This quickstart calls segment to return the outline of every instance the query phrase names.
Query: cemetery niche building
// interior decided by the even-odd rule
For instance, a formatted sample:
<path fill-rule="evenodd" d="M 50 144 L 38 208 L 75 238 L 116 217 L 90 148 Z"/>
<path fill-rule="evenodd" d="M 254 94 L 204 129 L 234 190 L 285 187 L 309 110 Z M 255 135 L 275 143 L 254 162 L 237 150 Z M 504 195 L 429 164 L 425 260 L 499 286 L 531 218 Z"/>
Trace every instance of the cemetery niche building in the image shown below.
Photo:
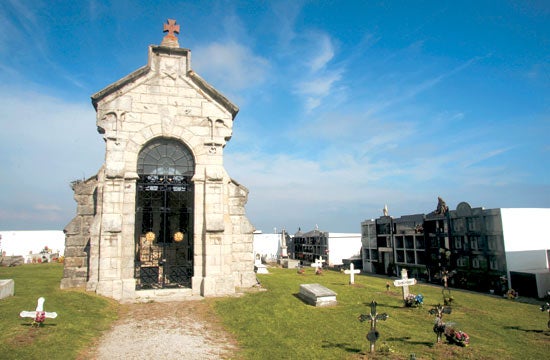
<path fill-rule="evenodd" d="M 239 109 L 191 69 L 191 50 L 179 47 L 178 39 L 179 27 L 173 19 L 164 25 L 165 36 L 160 46 L 148 46 L 148 64 L 93 95 L 92 103 L 97 113 L 97 127 L 105 142 L 105 162 L 96 176 L 71 183 L 77 205 L 77 214 L 65 228 L 65 265 L 61 288 L 84 287 L 90 291 L 122 301 L 138 301 L 163 297 L 216 296 L 232 294 L 240 287 L 249 287 L 255 284 L 252 226 L 244 213 L 249 190 L 228 176 L 223 164 L 223 149 L 232 134 L 233 121 Z"/>
<path fill-rule="evenodd" d="M 386 214 L 376 219 L 365 220 L 361 224 L 363 271 L 373 273 L 396 276 L 404 267 L 408 270 L 410 276 L 424 281 L 441 284 L 443 274 L 448 279 L 449 286 L 471 290 L 503 294 L 510 288 L 518 290 L 521 295 L 542 298 L 550 288 L 550 253 L 547 228 L 547 224 L 550 219 L 550 209 L 542 208 L 507 208 L 485 209 L 481 207 L 472 207 L 466 202 L 458 203 L 456 210 L 450 210 L 440 198 L 436 210 L 427 214 L 404 215 L 396 219 Z"/>
<path fill-rule="evenodd" d="M 310 264 L 316 262 L 317 259 L 321 259 L 330 267 L 335 267 L 343 265 L 346 261 L 348 264 L 354 259 L 360 259 L 361 253 L 361 233 L 337 233 L 322 231 L 316 228 L 303 234 L 300 228 L 293 236 L 289 245 L 291 258 L 298 260 L 304 264 Z"/>

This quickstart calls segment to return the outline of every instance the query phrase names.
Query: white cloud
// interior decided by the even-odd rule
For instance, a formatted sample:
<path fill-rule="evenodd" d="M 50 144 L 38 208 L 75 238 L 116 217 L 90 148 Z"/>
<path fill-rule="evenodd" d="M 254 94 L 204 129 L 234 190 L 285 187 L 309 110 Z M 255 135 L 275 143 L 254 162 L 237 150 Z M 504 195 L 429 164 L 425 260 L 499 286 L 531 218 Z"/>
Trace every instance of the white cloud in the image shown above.
<path fill-rule="evenodd" d="M 2 173 L 10 175 L 0 177 L 0 185 L 3 190 L 0 194 L 0 204 L 11 211 L 3 211 L 0 215 L 1 220 L 23 229 L 38 228 L 56 223 L 59 229 L 68 223 L 75 212 L 76 206 L 69 184 L 72 180 L 92 175 L 97 172 L 104 158 L 104 143 L 95 126 L 95 112 L 89 103 L 72 103 L 34 91 L 0 87 L 0 121 L 3 130 L 0 134 L 0 151 L 3 155 L 2 164 Z"/>
<path fill-rule="evenodd" d="M 201 46 L 196 47 L 193 52 L 193 61 L 192 65 L 196 65 L 197 70 L 200 75 L 217 87 L 234 91 L 257 87 L 265 81 L 270 65 L 268 60 L 260 56 L 254 54 L 253 50 L 235 41 L 229 41 L 224 43 L 215 42 L 201 47 Z"/>
<path fill-rule="evenodd" d="M 314 73 L 326 67 L 327 63 L 331 61 L 335 54 L 334 50 L 333 45 L 330 38 L 325 34 L 320 34 L 316 39 L 317 44 L 315 47 L 318 52 L 313 54 L 313 57 L 309 63 L 310 67 L 310 71 Z"/>
<path fill-rule="evenodd" d="M 60 211 L 63 209 L 61 207 L 55 204 L 46 204 L 38 203 L 33 206 L 34 209 L 42 211 L 51 211 L 55 212 Z"/>
<path fill-rule="evenodd" d="M 309 96 L 314 96 L 322 98 L 328 95 L 333 87 L 334 84 L 341 79 L 341 75 L 339 71 L 320 75 L 314 78 L 308 79 L 297 84 L 296 88 L 298 94 Z"/>

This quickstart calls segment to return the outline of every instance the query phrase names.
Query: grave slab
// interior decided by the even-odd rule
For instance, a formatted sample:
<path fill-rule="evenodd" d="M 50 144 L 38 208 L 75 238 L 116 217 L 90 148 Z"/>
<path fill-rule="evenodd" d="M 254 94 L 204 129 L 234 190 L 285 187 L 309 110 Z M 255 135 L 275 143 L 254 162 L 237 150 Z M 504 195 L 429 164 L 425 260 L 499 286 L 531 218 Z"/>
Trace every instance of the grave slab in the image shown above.
<path fill-rule="evenodd" d="M 300 291 L 298 295 L 303 301 L 310 305 L 318 307 L 333 306 L 337 304 L 336 293 L 333 291 L 319 284 L 300 284 Z"/>
<path fill-rule="evenodd" d="M 0 299 L 2 299 L 14 295 L 14 280 L 12 279 L 0 279 Z"/>
<path fill-rule="evenodd" d="M 262 263 L 260 254 L 258 254 L 257 253 L 256 258 L 254 265 L 254 269 L 257 274 L 269 274 L 269 271 L 267 270 L 267 266 Z"/>
<path fill-rule="evenodd" d="M 283 259 L 281 261 L 283 268 L 293 269 L 298 267 L 300 263 L 300 261 L 299 260 L 291 259 Z"/>

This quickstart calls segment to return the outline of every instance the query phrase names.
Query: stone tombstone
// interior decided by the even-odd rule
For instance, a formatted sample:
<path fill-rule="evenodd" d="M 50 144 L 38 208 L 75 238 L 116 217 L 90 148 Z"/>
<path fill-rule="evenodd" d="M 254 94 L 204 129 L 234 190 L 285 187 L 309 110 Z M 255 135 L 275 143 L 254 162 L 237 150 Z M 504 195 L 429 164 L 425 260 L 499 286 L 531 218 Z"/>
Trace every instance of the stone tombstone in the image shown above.
<path fill-rule="evenodd" d="M 165 36 L 160 46 L 148 46 L 148 64 L 92 95 L 92 102 L 97 114 L 97 129 L 105 141 L 105 162 L 95 176 L 71 183 L 77 206 L 76 215 L 64 230 L 66 234 L 64 275 L 61 284 L 61 288 L 84 287 L 101 295 L 128 302 L 159 297 L 167 298 L 167 294 L 214 296 L 234 294 L 237 287 L 252 287 L 255 283 L 252 225 L 244 213 L 249 190 L 229 176 L 224 167 L 224 146 L 231 139 L 234 119 L 240 109 L 192 70 L 190 49 L 179 48 L 179 27 L 173 19 L 164 25 Z"/>
<path fill-rule="evenodd" d="M 2 299 L 14 295 L 14 292 L 15 284 L 13 279 L 0 279 L 0 299 Z"/>
<path fill-rule="evenodd" d="M 287 230 L 283 229 L 281 235 L 281 244 L 280 257 L 281 259 L 285 259 L 288 258 L 288 255 L 286 239 L 286 231 Z"/>
<path fill-rule="evenodd" d="M 292 268 L 296 268 L 300 266 L 300 261 L 295 259 L 287 258 L 282 260 L 282 264 L 283 268 L 292 269 Z"/>
<path fill-rule="evenodd" d="M 262 263 L 261 256 L 258 252 L 255 257 L 254 268 L 256 273 L 261 274 L 268 274 L 269 272 L 266 265 Z"/>
<path fill-rule="evenodd" d="M 301 299 L 306 303 L 313 306 L 320 307 L 332 306 L 337 304 L 337 300 L 336 298 L 337 294 L 333 291 L 319 284 L 301 284 L 298 296 Z"/>

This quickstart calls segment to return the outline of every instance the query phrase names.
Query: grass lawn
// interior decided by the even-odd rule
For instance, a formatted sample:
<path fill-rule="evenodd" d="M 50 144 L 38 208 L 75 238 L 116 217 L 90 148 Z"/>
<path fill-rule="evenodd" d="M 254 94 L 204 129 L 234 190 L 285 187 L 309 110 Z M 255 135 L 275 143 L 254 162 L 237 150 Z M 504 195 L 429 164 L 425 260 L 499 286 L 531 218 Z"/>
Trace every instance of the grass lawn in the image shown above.
<path fill-rule="evenodd" d="M 356 285 L 348 285 L 349 276 L 338 272 L 326 271 L 321 275 L 315 275 L 313 269 L 307 269 L 305 274 L 299 275 L 295 270 L 270 268 L 270 274 L 257 275 L 266 291 L 252 291 L 241 297 L 209 298 L 205 300 L 215 310 L 227 330 L 234 334 L 240 345 L 239 359 L 409 359 L 414 352 L 416 359 L 440 359 L 448 357 L 463 359 L 547 359 L 550 353 L 550 333 L 547 329 L 547 314 L 540 311 L 538 305 L 531 305 L 486 295 L 453 290 L 455 300 L 452 313 L 444 316 L 444 321 L 455 323 L 457 328 L 468 333 L 471 339 L 471 345 L 465 348 L 444 344 L 435 344 L 436 336 L 432 330 L 435 316 L 427 314 L 431 306 L 441 302 L 441 288 L 428 285 L 411 286 L 411 292 L 424 294 L 424 306 L 420 308 L 403 308 L 400 289 L 393 288 L 387 293 L 385 286 L 387 279 L 362 275 L 355 276 Z M 0 359 L 78 359 L 116 318 L 119 307 L 117 302 L 86 292 L 59 289 L 63 269 L 61 264 L 35 264 L 8 268 L 0 266 L 0 279 L 15 279 L 15 296 L 0 300 Z M 328 308 L 316 308 L 305 304 L 296 296 L 302 283 L 320 283 L 337 293 L 338 305 Z M 369 314 L 372 299 L 377 300 L 379 313 L 386 312 L 390 318 L 377 324 L 380 335 L 375 356 L 368 354 L 369 344 L 366 338 L 370 323 L 358 321 L 359 314 Z M 32 320 L 18 317 L 21 310 L 35 310 L 37 299 L 41 296 L 46 297 L 45 310 L 58 312 L 58 317 L 53 320 L 47 319 L 42 328 L 30 327 Z"/>
<path fill-rule="evenodd" d="M 0 300 L 0 359 L 76 359 L 81 351 L 85 350 L 110 324 L 116 318 L 118 303 L 83 291 L 59 290 L 60 283 L 63 271 L 63 265 L 55 263 L 47 264 L 32 264 L 14 267 L 0 267 L 0 279 L 15 279 L 15 295 Z M 41 328 L 31 327 L 32 319 L 25 319 L 18 317 L 21 310 L 35 311 L 38 297 L 45 297 L 44 311 L 58 312 L 58 318 L 46 320 Z"/>
<path fill-rule="evenodd" d="M 436 336 L 432 329 L 435 317 L 427 313 L 432 306 L 442 302 L 441 287 L 419 284 L 410 288 L 412 293 L 424 295 L 424 305 L 420 308 L 405 308 L 402 304 L 401 290 L 392 286 L 389 292 L 385 288 L 387 279 L 363 275 L 355 276 L 355 285 L 348 285 L 349 275 L 326 270 L 322 275 L 315 275 L 313 269 L 309 269 L 302 275 L 291 269 L 269 268 L 270 274 L 257 275 L 266 291 L 251 293 L 239 298 L 222 298 L 211 300 L 227 329 L 236 335 L 242 349 L 241 356 L 247 359 L 357 359 L 374 358 L 407 359 L 413 354 L 419 359 L 440 359 L 450 357 L 465 359 L 544 359 L 550 357 L 550 332 L 547 328 L 547 314 L 540 311 L 539 306 L 517 302 L 492 296 L 456 290 L 452 291 L 455 301 L 450 315 L 445 315 L 443 320 L 468 333 L 471 341 L 469 347 L 460 347 L 444 343 L 436 344 Z M 336 292 L 338 303 L 335 307 L 318 308 L 304 304 L 296 295 L 299 291 L 299 284 L 318 283 Z M 378 313 L 388 312 L 389 319 L 379 322 L 377 328 L 380 333 L 375 356 L 369 354 L 369 343 L 365 336 L 371 327 L 369 321 L 362 323 L 358 320 L 359 314 L 370 314 L 370 302 L 374 299 L 378 304 Z"/>

